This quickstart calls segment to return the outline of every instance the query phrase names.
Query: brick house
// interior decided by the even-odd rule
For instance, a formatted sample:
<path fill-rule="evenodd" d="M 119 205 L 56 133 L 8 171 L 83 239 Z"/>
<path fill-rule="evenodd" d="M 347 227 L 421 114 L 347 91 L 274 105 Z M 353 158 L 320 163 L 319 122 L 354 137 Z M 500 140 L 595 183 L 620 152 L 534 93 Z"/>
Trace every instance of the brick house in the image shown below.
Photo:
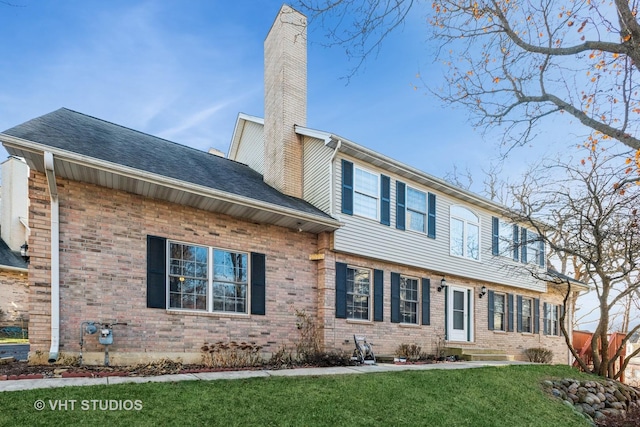
<path fill-rule="evenodd" d="M 14 157 L 10 157 L 0 165 L 2 176 L 2 184 L 0 204 L 0 326 L 11 326 L 26 327 L 28 319 L 28 265 L 26 260 L 21 254 L 21 250 L 27 250 L 24 246 L 28 239 L 29 230 L 28 223 L 28 201 L 27 192 L 28 168 L 25 162 Z"/>
<path fill-rule="evenodd" d="M 568 363 L 568 353 L 558 328 L 562 291 L 532 278 L 523 267 L 545 269 L 545 248 L 530 230 L 509 221 L 504 207 L 331 133 L 306 127 L 306 17 L 283 5 L 265 41 L 265 119 L 239 114 L 226 159 L 63 108 L 5 131 L 0 138 L 9 153 L 25 159 L 31 169 L 29 184 L 30 211 L 29 266 L 31 355 L 46 354 L 54 361 L 61 353 L 78 354 L 80 326 L 84 321 L 116 321 L 128 324 L 116 327 L 111 353 L 114 365 L 164 357 L 198 362 L 204 341 L 252 341 L 272 353 L 284 345 L 293 346 L 297 337 L 294 310 L 303 310 L 317 322 L 324 348 L 351 351 L 353 334 L 365 335 L 379 354 L 393 354 L 399 343 L 418 344 L 429 354 L 442 344 L 454 351 L 481 352 L 491 349 L 521 359 L 526 348 L 543 347 L 553 350 L 556 363 Z M 88 340 L 84 360 L 100 362 L 103 346 Z"/>

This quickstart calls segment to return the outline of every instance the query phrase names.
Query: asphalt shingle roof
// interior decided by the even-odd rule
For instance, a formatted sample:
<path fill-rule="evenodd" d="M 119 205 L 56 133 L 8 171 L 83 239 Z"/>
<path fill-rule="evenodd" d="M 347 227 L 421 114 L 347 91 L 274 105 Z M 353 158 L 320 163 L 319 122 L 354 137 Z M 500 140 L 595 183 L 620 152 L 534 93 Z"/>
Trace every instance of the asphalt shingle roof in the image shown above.
<path fill-rule="evenodd" d="M 317 215 L 329 219 L 328 215 L 304 200 L 288 196 L 267 185 L 261 175 L 246 165 L 173 142 L 73 111 L 66 108 L 62 108 L 4 131 L 5 134 L 75 153 L 171 178 L 295 210 L 305 213 Z"/>
<path fill-rule="evenodd" d="M 27 264 L 21 256 L 17 253 L 12 251 L 4 241 L 0 238 L 0 268 L 5 267 L 20 268 L 25 269 L 27 268 Z"/>

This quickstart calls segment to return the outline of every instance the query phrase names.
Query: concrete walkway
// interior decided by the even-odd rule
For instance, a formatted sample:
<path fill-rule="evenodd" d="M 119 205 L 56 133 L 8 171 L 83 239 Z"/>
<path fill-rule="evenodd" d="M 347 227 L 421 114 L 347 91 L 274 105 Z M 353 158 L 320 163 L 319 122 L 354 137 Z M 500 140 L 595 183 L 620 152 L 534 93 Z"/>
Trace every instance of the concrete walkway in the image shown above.
<path fill-rule="evenodd" d="M 239 379 L 261 377 L 287 377 L 355 374 L 361 374 L 381 372 L 393 372 L 411 370 L 451 369 L 465 369 L 483 367 L 495 367 L 522 364 L 529 364 L 526 362 L 498 361 L 457 362 L 411 365 L 382 364 L 342 367 L 318 368 L 305 368 L 274 370 L 251 370 L 216 372 L 194 373 L 143 377 L 115 377 L 87 378 L 58 378 L 11 380 L 0 381 L 0 392 L 73 386 L 102 385 L 110 385 L 130 383 L 168 382 L 201 380 L 206 381 Z"/>

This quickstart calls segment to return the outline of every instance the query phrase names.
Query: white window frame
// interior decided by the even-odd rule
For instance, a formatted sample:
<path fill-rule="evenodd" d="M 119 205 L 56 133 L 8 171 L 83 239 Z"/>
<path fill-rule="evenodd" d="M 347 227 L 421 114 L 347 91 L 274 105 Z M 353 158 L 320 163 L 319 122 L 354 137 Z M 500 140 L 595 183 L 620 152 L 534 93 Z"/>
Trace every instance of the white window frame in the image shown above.
<path fill-rule="evenodd" d="M 547 335 L 552 336 L 561 336 L 560 326 L 559 305 L 548 303 L 547 302 L 545 306 L 547 311 L 544 315 L 544 319 L 546 326 Z"/>
<path fill-rule="evenodd" d="M 522 297 L 522 306 L 521 317 L 520 321 L 521 321 L 522 328 L 521 333 L 534 333 L 533 324 L 535 314 L 534 311 L 534 302 L 532 298 Z M 529 302 L 529 311 L 528 322 L 525 322 L 525 302 Z"/>
<path fill-rule="evenodd" d="M 481 242 L 480 242 L 482 234 L 479 215 L 464 206 L 458 205 L 452 205 L 450 208 L 450 255 L 470 259 L 476 261 L 480 261 L 481 257 L 480 254 Z M 454 240 L 454 221 L 462 222 L 462 254 L 456 253 L 454 251 L 453 238 Z M 469 228 L 472 226 L 477 227 L 477 245 L 475 249 L 478 257 L 474 257 L 469 252 Z M 474 222 L 467 214 L 468 214 L 476 218 Z"/>
<path fill-rule="evenodd" d="M 534 264 L 539 265 L 540 255 L 540 235 L 529 230 L 527 230 L 527 241 L 522 244 L 526 244 L 527 260 L 527 264 Z M 530 255 L 535 254 L 535 257 Z"/>
<path fill-rule="evenodd" d="M 381 199 L 380 190 L 380 174 L 358 166 L 354 164 L 353 185 L 353 213 L 356 215 L 377 220 L 379 220 L 380 212 L 380 197 Z M 358 171 L 370 175 L 372 175 L 376 178 L 375 193 L 369 193 L 364 189 L 358 187 Z M 366 212 L 359 211 L 357 201 L 358 197 L 362 197 L 375 200 L 375 214 L 373 216 Z"/>
<path fill-rule="evenodd" d="M 408 185 L 407 184 L 405 192 L 406 225 L 406 229 L 424 234 L 428 233 L 427 232 L 428 224 L 428 193 Z M 424 210 L 419 210 L 415 207 L 411 207 L 409 201 L 409 194 L 410 190 L 424 195 L 425 202 L 422 208 Z M 421 229 L 412 228 L 411 217 L 412 214 L 422 216 L 423 220 L 423 228 Z"/>
<path fill-rule="evenodd" d="M 413 277 L 400 275 L 400 322 L 406 324 L 410 324 L 415 325 L 419 324 L 420 315 L 421 289 L 420 279 Z M 403 298 L 403 284 L 405 288 L 405 297 L 406 295 L 406 287 L 407 281 L 415 282 L 415 299 Z M 406 314 L 405 305 L 406 303 L 415 305 L 415 311 L 410 311 L 410 315 L 413 315 L 415 312 L 415 321 L 405 321 L 405 312 Z"/>
<path fill-rule="evenodd" d="M 515 244 L 514 239 L 514 224 L 506 222 L 501 219 L 498 219 L 499 224 L 498 227 L 498 251 L 499 255 L 510 258 L 513 258 L 513 254 L 514 250 L 519 250 L 514 247 Z"/>
<path fill-rule="evenodd" d="M 508 313 L 507 300 L 507 294 L 495 292 L 493 298 L 493 311 L 494 317 L 493 322 L 494 330 L 503 331 L 507 331 L 507 317 Z M 502 306 L 502 312 L 498 312 L 496 309 L 496 298 L 502 298 L 503 303 Z M 502 315 L 501 324 L 500 328 L 496 326 L 497 324 L 496 319 L 499 313 L 503 314 Z"/>
<path fill-rule="evenodd" d="M 346 301 L 347 319 L 357 321 L 370 321 L 372 313 L 372 303 L 373 297 L 372 286 L 373 274 L 371 269 L 355 266 L 347 265 L 347 272 L 346 295 Z M 350 285 L 349 272 L 350 270 L 356 272 L 366 272 L 368 276 L 368 293 L 366 294 L 355 291 L 355 279 L 358 274 L 354 273 L 354 279 L 352 285 L 352 291 L 349 290 Z M 363 297 L 364 295 L 367 299 L 367 318 L 355 317 L 353 316 L 356 311 L 356 305 L 353 297 Z"/>
<path fill-rule="evenodd" d="M 202 313 L 209 313 L 229 315 L 248 315 L 250 312 L 250 273 L 250 257 L 248 252 L 240 251 L 185 242 L 173 240 L 167 240 L 167 248 L 166 263 L 167 267 L 166 287 L 167 309 L 174 311 L 190 311 Z M 171 290 L 171 281 L 173 276 L 182 282 L 191 278 L 180 274 L 173 274 L 171 268 L 171 251 L 172 245 L 178 245 L 206 249 L 207 251 L 207 267 L 206 278 L 202 278 L 197 280 L 206 280 L 206 309 L 194 308 L 187 308 L 172 306 L 171 295 L 176 293 Z M 214 268 L 214 251 L 220 251 L 237 254 L 245 257 L 245 268 L 244 281 L 240 281 L 216 280 Z M 232 283 L 238 286 L 244 286 L 244 311 L 214 310 L 213 294 L 214 286 L 214 282 L 219 283 Z"/>

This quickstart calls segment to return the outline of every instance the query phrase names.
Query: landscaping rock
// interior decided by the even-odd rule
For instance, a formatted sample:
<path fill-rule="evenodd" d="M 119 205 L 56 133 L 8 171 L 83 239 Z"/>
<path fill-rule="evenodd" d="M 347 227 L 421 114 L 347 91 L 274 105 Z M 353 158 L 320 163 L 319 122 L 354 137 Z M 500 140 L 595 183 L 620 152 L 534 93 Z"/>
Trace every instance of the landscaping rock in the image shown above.
<path fill-rule="evenodd" d="M 640 390 L 612 380 L 594 381 L 579 381 L 565 378 L 557 381 L 544 380 L 543 384 L 550 394 L 559 399 L 566 405 L 573 407 L 575 411 L 581 414 L 593 423 L 607 417 L 625 415 L 626 411 L 640 406 Z"/>

